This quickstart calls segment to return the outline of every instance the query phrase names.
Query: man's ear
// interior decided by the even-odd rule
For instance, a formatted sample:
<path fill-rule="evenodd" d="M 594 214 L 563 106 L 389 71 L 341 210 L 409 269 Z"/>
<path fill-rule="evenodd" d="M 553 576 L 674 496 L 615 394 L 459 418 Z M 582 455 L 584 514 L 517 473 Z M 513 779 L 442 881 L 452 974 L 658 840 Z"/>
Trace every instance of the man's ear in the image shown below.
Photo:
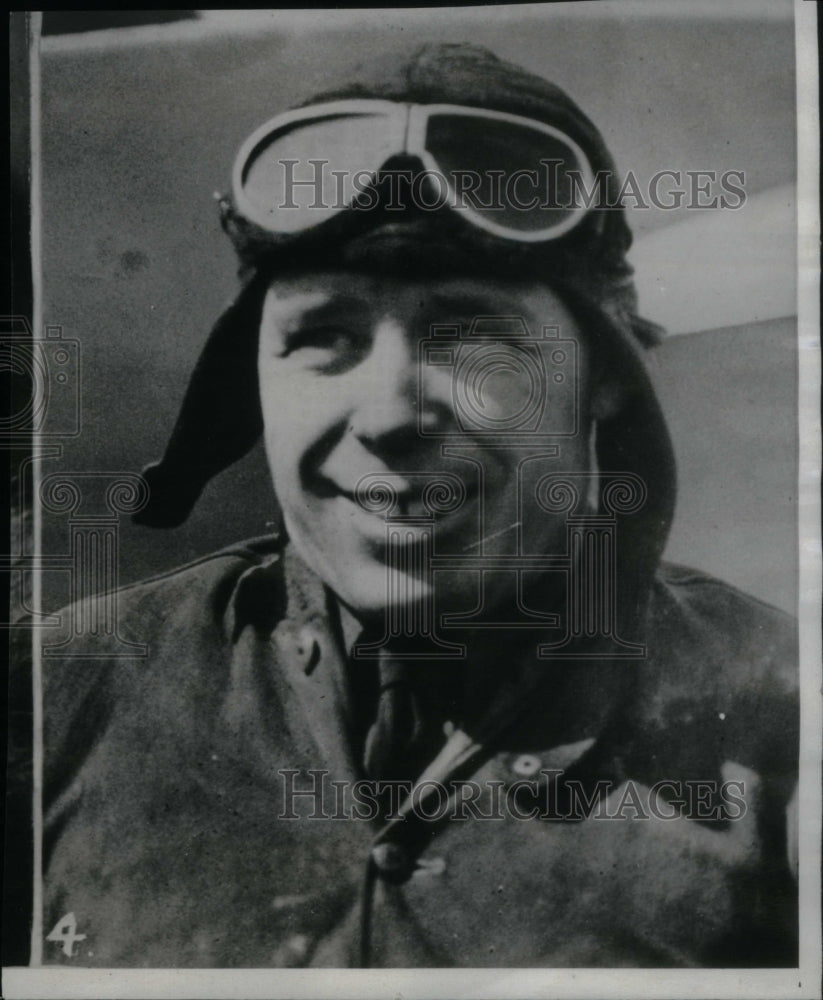
<path fill-rule="evenodd" d="M 594 421 L 601 422 L 610 420 L 617 416 L 624 405 L 626 397 L 626 390 L 624 386 L 606 374 L 594 383 L 591 395 L 589 407 L 591 417 Z"/>

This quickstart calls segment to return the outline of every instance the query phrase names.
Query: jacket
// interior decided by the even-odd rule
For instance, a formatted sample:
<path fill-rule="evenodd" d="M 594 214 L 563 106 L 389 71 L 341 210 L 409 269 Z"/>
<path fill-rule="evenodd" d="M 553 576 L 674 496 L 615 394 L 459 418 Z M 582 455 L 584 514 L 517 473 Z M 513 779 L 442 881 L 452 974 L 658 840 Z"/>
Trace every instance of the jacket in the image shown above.
<path fill-rule="evenodd" d="M 790 618 L 716 580 L 687 569 L 661 564 L 651 586 L 646 625 L 647 656 L 639 662 L 536 663 L 532 687 L 505 693 L 512 710 L 487 738 L 454 732 L 432 772 L 453 798 L 445 817 L 423 797 L 396 810 L 393 823 L 369 821 L 368 787 L 351 743 L 353 705 L 344 667 L 346 655 L 326 588 L 287 545 L 272 538 L 235 547 L 118 593 L 120 634 L 147 647 L 147 657 L 108 659 L 105 637 L 90 641 L 88 658 L 45 659 L 44 961 L 80 966 L 276 967 L 553 966 L 791 966 L 797 962 L 797 906 L 787 814 L 797 770 L 796 629 Z"/>

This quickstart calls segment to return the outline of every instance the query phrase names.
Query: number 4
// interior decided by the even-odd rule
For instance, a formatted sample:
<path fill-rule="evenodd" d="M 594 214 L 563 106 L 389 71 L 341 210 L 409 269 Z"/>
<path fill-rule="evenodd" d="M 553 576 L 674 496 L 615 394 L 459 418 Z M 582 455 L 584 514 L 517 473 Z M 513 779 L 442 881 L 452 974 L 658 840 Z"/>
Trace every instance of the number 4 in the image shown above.
<path fill-rule="evenodd" d="M 46 940 L 61 943 L 64 954 L 70 958 L 73 957 L 73 946 L 76 941 L 82 941 L 86 939 L 86 935 L 76 933 L 76 919 L 74 913 L 70 912 L 61 918 L 52 930 L 47 936 Z"/>

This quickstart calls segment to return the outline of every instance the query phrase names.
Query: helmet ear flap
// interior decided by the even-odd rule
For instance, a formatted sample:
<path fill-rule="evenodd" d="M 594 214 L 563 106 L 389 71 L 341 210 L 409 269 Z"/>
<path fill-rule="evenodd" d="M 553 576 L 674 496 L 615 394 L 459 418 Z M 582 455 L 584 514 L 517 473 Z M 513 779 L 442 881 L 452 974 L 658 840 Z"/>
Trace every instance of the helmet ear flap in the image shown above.
<path fill-rule="evenodd" d="M 606 310 L 593 304 L 578 292 L 557 285 L 557 290 L 566 303 L 586 337 L 589 346 L 593 384 L 588 413 L 595 425 L 596 468 L 603 477 L 627 475 L 643 481 L 646 496 L 642 514 L 617 515 L 617 545 L 620 555 L 618 585 L 621 597 L 617 603 L 619 635 L 632 640 L 640 627 L 649 580 L 662 558 L 674 512 L 676 495 L 676 465 L 670 434 L 646 366 L 632 321 L 620 322 Z M 649 340 L 657 333 L 649 327 Z"/>
<path fill-rule="evenodd" d="M 599 382 L 592 387 L 589 405 L 589 416 L 599 424 L 614 419 L 626 403 L 626 391 L 618 382 L 603 377 Z"/>
<path fill-rule="evenodd" d="M 189 382 L 178 417 L 162 459 L 142 471 L 151 493 L 147 505 L 133 516 L 134 523 L 155 527 L 175 527 L 183 523 L 210 479 L 246 454 L 261 436 L 263 424 L 259 398 L 257 367 L 258 336 L 263 302 L 268 280 L 257 273 L 245 286 L 212 328 Z"/>
<path fill-rule="evenodd" d="M 642 515 L 618 516 L 618 546 L 623 555 L 619 569 L 620 601 L 618 605 L 618 625 L 623 638 L 631 638 L 641 626 L 648 581 L 655 571 L 663 554 L 674 513 L 676 493 L 676 467 L 672 443 L 663 413 L 644 365 L 635 346 L 624 340 L 616 343 L 616 359 L 628 376 L 625 384 L 621 385 L 614 405 L 596 424 L 596 458 L 600 474 L 631 474 L 643 482 L 647 494 Z"/>

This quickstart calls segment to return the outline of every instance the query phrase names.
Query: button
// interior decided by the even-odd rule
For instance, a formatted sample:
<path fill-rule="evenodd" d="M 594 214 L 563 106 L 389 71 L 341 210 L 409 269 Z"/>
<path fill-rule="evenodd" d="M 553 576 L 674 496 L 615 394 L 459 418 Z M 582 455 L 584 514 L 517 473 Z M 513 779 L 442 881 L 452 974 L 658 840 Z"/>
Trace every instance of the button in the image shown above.
<path fill-rule="evenodd" d="M 512 765 L 512 770 L 518 775 L 522 777 L 531 777 L 535 775 L 540 771 L 542 764 L 541 760 L 536 755 L 524 754 L 516 758 Z"/>
<path fill-rule="evenodd" d="M 293 894 L 289 895 L 283 895 L 275 897 L 272 902 L 272 907 L 275 911 L 292 910 L 300 906 L 305 904 L 313 899 L 312 895 L 302 894 Z"/>
<path fill-rule="evenodd" d="M 446 867 L 446 862 L 444 858 L 440 857 L 434 857 L 430 858 L 424 858 L 418 859 L 415 874 L 416 877 L 428 875 L 437 876 L 444 874 Z"/>
<path fill-rule="evenodd" d="M 396 883 L 405 882 L 411 874 L 413 866 L 409 854 L 405 848 L 400 845 L 388 842 L 384 842 L 372 848 L 371 857 L 379 875 L 385 882 Z"/>
<path fill-rule="evenodd" d="M 298 933 L 292 935 L 276 949 L 272 957 L 272 964 L 278 967 L 294 968 L 304 965 L 308 957 L 311 944 L 311 940 L 307 935 Z"/>
<path fill-rule="evenodd" d="M 320 646 L 312 630 L 308 627 L 304 627 L 300 632 L 297 639 L 297 647 L 296 651 L 303 670 L 308 676 L 313 671 L 320 659 Z"/>

